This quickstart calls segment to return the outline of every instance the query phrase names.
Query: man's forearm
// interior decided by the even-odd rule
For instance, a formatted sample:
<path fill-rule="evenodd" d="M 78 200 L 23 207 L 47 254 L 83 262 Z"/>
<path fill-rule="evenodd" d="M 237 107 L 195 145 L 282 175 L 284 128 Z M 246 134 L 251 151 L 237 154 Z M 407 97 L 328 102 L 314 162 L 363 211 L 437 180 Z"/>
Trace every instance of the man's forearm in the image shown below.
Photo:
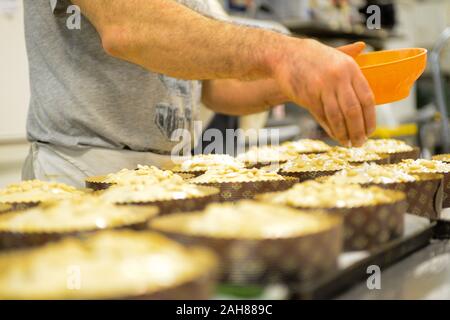
<path fill-rule="evenodd" d="M 270 78 L 261 80 L 246 82 L 235 80 L 217 80 L 205 81 L 203 87 L 203 103 L 210 109 L 217 112 L 230 115 L 246 115 L 265 111 L 274 106 L 285 103 L 288 99 L 283 95 L 276 82 Z"/>
<path fill-rule="evenodd" d="M 275 50 L 277 43 L 285 41 L 287 37 L 273 32 L 235 25 L 206 17 L 174 1 L 166 0 L 72 0 L 73 3 L 79 5 L 82 11 L 98 30 L 104 47 L 107 52 L 114 56 L 142 66 L 151 71 L 183 79 L 254 79 L 267 78 L 271 76 L 271 67 L 276 61 Z"/>

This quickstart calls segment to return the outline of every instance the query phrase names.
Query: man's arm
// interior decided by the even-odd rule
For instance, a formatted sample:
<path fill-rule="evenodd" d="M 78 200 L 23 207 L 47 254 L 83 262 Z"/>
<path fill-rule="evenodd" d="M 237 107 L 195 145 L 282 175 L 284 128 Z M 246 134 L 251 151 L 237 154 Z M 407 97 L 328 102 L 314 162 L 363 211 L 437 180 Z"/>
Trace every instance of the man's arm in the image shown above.
<path fill-rule="evenodd" d="M 182 79 L 202 80 L 207 79 L 256 79 L 270 76 L 268 54 L 260 43 L 272 43 L 274 46 L 281 36 L 273 32 L 240 26 L 206 17 L 174 1 L 165 0 L 71 0 L 74 4 L 78 5 L 100 34 L 104 50 L 114 56 L 142 66 L 149 70 Z"/>
<path fill-rule="evenodd" d="M 329 134 L 343 144 L 357 146 L 361 145 L 375 128 L 374 98 L 366 79 L 353 59 L 339 51 L 312 40 L 293 38 L 269 31 L 230 24 L 205 17 L 174 1 L 166 0 L 71 0 L 74 4 L 79 5 L 83 13 L 93 24 L 99 32 L 105 51 L 113 56 L 142 66 L 152 71 L 183 79 L 209 80 L 226 79 L 249 80 L 272 79 L 283 94 L 289 100 L 306 107 Z"/>
<path fill-rule="evenodd" d="M 215 80 L 205 81 L 203 87 L 202 101 L 209 109 L 223 114 L 240 116 L 263 112 L 275 106 L 286 103 L 288 100 L 278 87 L 277 83 L 271 79 L 266 79 L 247 82 L 229 79 L 230 80 Z"/>

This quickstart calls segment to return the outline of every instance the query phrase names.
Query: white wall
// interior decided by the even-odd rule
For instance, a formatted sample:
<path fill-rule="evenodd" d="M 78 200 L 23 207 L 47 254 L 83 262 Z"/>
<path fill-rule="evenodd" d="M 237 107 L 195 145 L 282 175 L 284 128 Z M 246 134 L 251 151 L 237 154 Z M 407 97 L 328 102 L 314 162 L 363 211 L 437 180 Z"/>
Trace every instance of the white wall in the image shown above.
<path fill-rule="evenodd" d="M 25 138 L 25 125 L 29 96 L 28 66 L 26 56 L 23 21 L 22 1 L 17 0 L 17 9 L 11 14 L 0 13 L 0 115 L 0 142 L 6 138 Z"/>
<path fill-rule="evenodd" d="M 22 0 L 16 0 L 17 7 L 9 14 L 0 13 L 0 187 L 12 182 L 20 180 L 21 176 L 21 167 L 27 152 L 28 146 L 25 140 L 25 126 L 29 95 L 28 66 L 26 56 L 23 22 Z"/>

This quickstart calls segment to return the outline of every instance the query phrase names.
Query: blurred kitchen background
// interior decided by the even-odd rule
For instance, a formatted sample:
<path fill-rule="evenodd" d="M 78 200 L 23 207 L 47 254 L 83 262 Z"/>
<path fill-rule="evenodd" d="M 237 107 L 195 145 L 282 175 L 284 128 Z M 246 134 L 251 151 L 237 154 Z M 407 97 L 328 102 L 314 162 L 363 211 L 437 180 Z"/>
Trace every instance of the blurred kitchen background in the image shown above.
<path fill-rule="evenodd" d="M 432 50 L 438 45 L 439 38 L 446 39 L 442 34 L 450 23 L 450 0 L 272 0 L 221 0 L 224 7 L 236 22 L 270 28 L 283 32 L 291 32 L 294 36 L 313 37 L 332 46 L 337 46 L 356 41 L 365 41 L 368 45 L 368 50 L 377 50 L 410 47 L 423 47 Z M 22 1 L 49 1 L 47 0 L 0 0 L 0 186 L 19 180 L 22 163 L 28 151 L 25 133 L 25 127 L 29 90 L 27 63 L 23 31 Z M 445 41 L 441 41 L 442 53 L 436 56 L 437 64 L 429 63 L 427 71 L 420 79 L 409 98 L 403 101 L 378 108 L 378 128 L 376 136 L 402 138 L 418 144 L 423 148 L 425 156 L 442 150 L 445 141 L 443 109 L 448 104 L 450 88 L 450 44 Z M 254 117 L 237 119 L 224 117 L 218 117 L 219 124 L 228 127 L 238 126 L 247 128 L 255 125 L 280 128 L 283 139 L 300 138 L 324 138 L 323 133 L 305 112 L 296 106 L 288 105 L 275 108 L 272 112 Z M 369 30 L 366 25 L 368 7 L 375 4 L 381 9 L 381 30 Z M 433 80 L 433 69 L 442 75 L 443 100 L 436 99 L 442 95 L 436 86 L 437 76 Z"/>

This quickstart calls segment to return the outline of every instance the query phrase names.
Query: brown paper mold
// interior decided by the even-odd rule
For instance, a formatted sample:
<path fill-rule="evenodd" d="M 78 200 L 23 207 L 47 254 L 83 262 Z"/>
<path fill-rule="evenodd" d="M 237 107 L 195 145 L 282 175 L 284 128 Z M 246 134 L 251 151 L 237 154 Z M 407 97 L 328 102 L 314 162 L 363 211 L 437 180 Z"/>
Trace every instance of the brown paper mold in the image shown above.
<path fill-rule="evenodd" d="M 328 156 L 332 158 L 332 159 L 339 158 L 351 165 L 361 165 L 365 163 L 385 164 L 389 164 L 389 156 L 385 154 L 381 154 L 362 148 L 354 148 L 350 147 L 350 148 L 335 146 L 330 149 L 326 154 Z"/>
<path fill-rule="evenodd" d="M 214 292 L 218 264 L 217 257 L 209 250 L 198 248 L 187 248 L 159 234 L 148 232 L 136 232 L 130 231 L 105 231 L 77 238 L 69 238 L 37 248 L 0 254 L 0 299 L 168 299 L 172 300 L 185 299 L 210 299 Z M 78 273 L 81 277 L 81 285 L 76 281 Z M 79 286 L 76 290 L 69 287 L 70 285 Z M 46 268 L 41 267 L 46 263 Z M 47 281 L 51 277 L 53 281 Z"/>
<path fill-rule="evenodd" d="M 205 170 L 193 170 L 189 171 L 172 171 L 176 174 L 181 176 L 184 180 L 188 180 L 201 175 L 205 173 L 207 171 Z"/>
<path fill-rule="evenodd" d="M 313 180 L 317 178 L 329 176 L 333 175 L 341 170 L 322 170 L 300 171 L 295 171 L 285 170 L 281 169 L 279 172 L 280 175 L 288 177 L 293 177 L 297 178 L 300 182 L 308 181 L 309 180 Z"/>
<path fill-rule="evenodd" d="M 421 152 L 420 148 L 416 147 L 413 147 L 413 150 L 409 151 L 401 152 L 389 153 L 389 163 L 391 164 L 395 164 L 407 159 L 411 159 L 415 160 L 419 158 Z"/>
<path fill-rule="evenodd" d="M 402 235 L 404 228 L 404 216 L 408 206 L 406 200 L 406 195 L 402 192 L 372 187 L 368 189 L 353 185 L 342 186 L 337 191 L 335 185 L 326 185 L 315 182 L 309 182 L 304 184 L 300 184 L 286 192 L 282 192 L 270 193 L 257 196 L 256 199 L 265 202 L 281 205 L 287 205 L 300 210 L 308 210 L 313 211 L 320 210 L 332 214 L 342 215 L 344 222 L 344 249 L 347 251 L 370 250 Z M 333 197 L 334 202 L 345 202 L 348 195 L 352 192 L 368 198 L 376 193 L 381 197 L 378 201 L 385 201 L 385 203 L 352 205 L 348 204 L 344 205 L 325 206 L 317 204 L 310 206 L 306 206 L 302 199 L 303 188 L 320 188 L 322 196 Z M 334 188 L 327 192 L 326 188 Z M 341 190 L 346 187 L 348 190 Z"/>
<path fill-rule="evenodd" d="M 0 214 L 9 212 L 13 210 L 13 209 L 12 205 L 6 204 L 0 204 Z"/>
<path fill-rule="evenodd" d="M 9 212 L 10 211 L 19 211 L 24 210 L 38 206 L 41 203 L 39 202 L 13 202 L 15 203 L 2 204 L 5 206 L 9 206 L 10 208 Z"/>
<path fill-rule="evenodd" d="M 0 206 L 10 207 L 11 211 L 23 210 L 34 207 L 44 202 L 50 202 L 68 199 L 77 197 L 81 197 L 89 193 L 88 190 L 77 189 L 71 186 L 62 183 L 34 180 L 28 180 L 12 184 L 0 190 Z"/>
<path fill-rule="evenodd" d="M 296 157 L 297 153 L 290 151 L 286 148 L 277 144 L 272 146 L 251 147 L 248 151 L 237 156 L 237 159 L 243 163 L 244 163 L 245 167 L 251 169 L 253 168 L 260 169 L 267 166 L 279 166 Z"/>
<path fill-rule="evenodd" d="M 189 185 L 189 187 L 194 188 L 196 192 L 191 195 L 180 197 L 178 196 L 176 191 L 167 190 L 166 195 L 159 198 L 152 194 L 148 193 L 149 200 L 142 200 L 138 201 L 134 200 L 114 200 L 115 204 L 123 206 L 131 205 L 132 206 L 153 206 L 159 208 L 159 214 L 162 215 L 179 212 L 192 211 L 196 211 L 204 209 L 209 203 L 220 201 L 220 193 L 219 189 L 211 187 L 195 185 Z M 120 186 L 109 189 L 109 191 L 132 193 L 134 191 L 128 190 L 127 186 Z M 107 195 L 107 191 L 102 195 Z M 101 192 L 98 196 L 102 197 Z M 117 187 L 117 190 L 112 189 Z"/>
<path fill-rule="evenodd" d="M 22 211 L 16 211 L 0 215 L 0 250 L 4 250 L 19 249 L 38 246 L 70 236 L 80 236 L 98 231 L 113 229 L 122 229 L 126 228 L 139 229 L 145 228 L 148 221 L 152 218 L 157 215 L 158 211 L 157 207 L 147 207 L 137 208 L 119 207 L 112 204 L 103 203 L 99 204 L 100 200 L 92 198 L 92 199 L 85 198 L 81 199 L 61 201 L 56 203 L 46 203 L 34 208 Z M 92 212 L 93 218 L 86 218 Z M 85 222 L 79 222 L 85 217 Z"/>
<path fill-rule="evenodd" d="M 104 175 L 102 176 L 95 176 L 89 177 L 85 179 L 85 184 L 86 188 L 93 189 L 91 190 L 98 191 L 107 189 L 110 187 L 114 185 L 114 183 L 106 182 L 105 181 L 108 177 Z"/>
<path fill-rule="evenodd" d="M 248 232 L 241 232 L 239 236 L 235 235 L 225 236 L 224 234 L 218 235 L 208 232 L 192 232 L 183 228 L 203 213 L 191 213 L 177 214 L 158 218 L 150 222 L 149 227 L 187 245 L 200 245 L 208 248 L 215 252 L 220 258 L 220 281 L 237 285 L 247 284 L 264 284 L 276 282 L 291 284 L 316 279 L 336 269 L 338 256 L 342 249 L 342 221 L 340 217 L 323 213 L 303 214 L 317 221 L 321 227 L 314 231 L 288 235 L 251 237 Z M 294 211 L 298 218 L 302 213 L 296 210 L 280 206 L 272 208 L 274 214 L 282 214 L 283 210 Z M 262 212 L 257 204 L 250 212 Z M 246 222 L 247 225 L 254 225 L 255 220 Z M 250 211 L 246 210 L 238 212 L 244 215 Z M 222 228 L 224 223 L 218 222 Z M 243 201 L 249 203 L 254 203 L 250 201 Z M 215 223 L 210 221 L 206 223 Z"/>
<path fill-rule="evenodd" d="M 275 191 L 280 191 L 288 189 L 300 181 L 294 177 L 284 177 L 283 179 L 271 180 L 248 181 L 234 182 L 220 182 L 202 183 L 192 182 L 198 185 L 213 187 L 220 190 L 219 197 L 219 201 L 225 202 L 230 201 L 236 201 L 244 199 L 253 199 L 257 194 Z"/>
<path fill-rule="evenodd" d="M 418 173 L 422 174 L 427 173 L 432 173 L 439 174 L 443 175 L 443 208 L 447 208 L 450 207 L 450 162 L 448 165 L 447 163 L 433 160 L 420 159 L 416 160 L 404 160 L 400 163 L 397 166 L 401 169 L 411 174 L 416 174 Z"/>
<path fill-rule="evenodd" d="M 85 179 L 85 183 L 86 187 L 95 191 L 104 190 L 116 184 L 124 185 L 137 184 L 153 184 L 169 180 L 176 182 L 182 182 L 183 179 L 190 179 L 191 175 L 177 175 L 169 170 L 163 170 L 153 166 L 148 166 L 138 165 L 137 169 L 123 169 L 115 173 L 113 173 L 103 176 L 99 176 L 89 177 Z"/>
<path fill-rule="evenodd" d="M 294 177 L 298 178 L 300 182 L 311 180 L 321 177 L 329 176 L 334 174 L 349 166 L 349 163 L 344 159 L 337 157 L 333 157 L 330 155 L 325 153 L 323 154 L 319 154 L 301 155 L 281 166 L 278 172 L 280 175 Z"/>
<path fill-rule="evenodd" d="M 181 163 L 177 164 L 171 169 L 174 173 L 181 174 L 187 174 L 192 175 L 195 177 L 199 176 L 205 173 L 209 170 L 216 169 L 232 168 L 237 169 L 245 167 L 243 163 L 238 159 L 226 154 L 200 154 L 190 157 L 186 157 Z"/>
<path fill-rule="evenodd" d="M 369 139 L 363 146 L 362 148 L 372 152 L 375 152 L 381 154 L 389 155 L 390 163 L 393 164 L 400 162 L 405 159 L 417 159 L 420 155 L 420 149 L 409 145 L 403 141 L 395 139 Z"/>
<path fill-rule="evenodd" d="M 349 164 L 354 165 L 361 165 L 365 163 L 374 163 L 380 165 L 390 164 L 390 156 L 385 154 L 379 154 L 380 158 L 381 159 L 376 160 L 360 161 L 348 159 Z"/>
<path fill-rule="evenodd" d="M 406 194 L 408 206 L 407 212 L 416 215 L 431 219 L 439 219 L 442 211 L 443 195 L 443 176 L 439 174 L 415 174 L 417 180 L 408 182 L 380 183 L 372 183 L 360 184 L 363 186 L 377 186 L 386 189 L 401 191 Z M 323 179 L 322 178 L 318 181 L 325 182 L 327 178 Z"/>
<path fill-rule="evenodd" d="M 250 169 L 254 168 L 258 169 L 262 169 L 266 167 L 278 167 L 286 163 L 288 161 L 286 160 L 282 161 L 266 161 L 252 162 L 246 161 L 248 162 L 243 162 L 245 163 L 245 167 Z"/>
<path fill-rule="evenodd" d="M 85 179 L 85 184 L 86 188 L 96 191 L 100 191 L 105 190 L 117 184 L 117 183 L 108 182 L 104 182 L 108 179 L 106 175 L 101 175 L 103 176 L 97 176 L 89 177 Z M 186 181 L 195 177 L 195 175 L 186 173 L 174 173 L 176 174 Z"/>
<path fill-rule="evenodd" d="M 436 160 L 448 163 L 450 163 L 450 154 L 439 154 L 441 155 L 436 155 L 431 158 L 434 160 Z"/>
<path fill-rule="evenodd" d="M 298 155 L 303 154 L 317 154 L 324 153 L 330 151 L 331 147 L 324 142 L 320 140 L 308 139 L 300 139 L 300 140 L 285 142 L 280 146 L 284 148 L 289 152 Z"/>

